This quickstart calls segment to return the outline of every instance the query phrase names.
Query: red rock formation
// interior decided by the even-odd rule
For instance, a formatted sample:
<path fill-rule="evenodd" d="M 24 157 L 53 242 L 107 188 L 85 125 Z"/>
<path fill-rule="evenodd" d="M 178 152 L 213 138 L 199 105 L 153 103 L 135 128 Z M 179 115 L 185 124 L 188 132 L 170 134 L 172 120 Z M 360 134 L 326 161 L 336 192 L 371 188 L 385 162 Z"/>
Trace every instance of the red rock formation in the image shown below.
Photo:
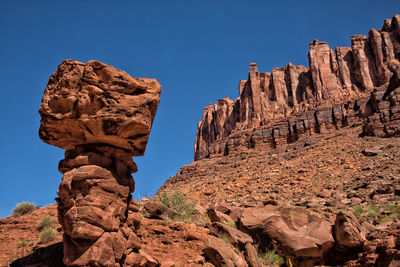
<path fill-rule="evenodd" d="M 242 146 L 251 147 L 262 144 L 273 149 L 277 148 L 284 149 L 289 144 L 305 138 L 310 135 L 353 124 L 362 124 L 362 119 L 372 114 L 371 106 L 367 104 L 370 94 L 374 88 L 384 88 L 388 86 L 393 73 L 389 68 L 389 61 L 400 58 L 400 15 L 396 15 L 391 19 L 385 21 L 383 27 L 379 30 L 371 30 L 368 37 L 361 35 L 351 36 L 351 47 L 337 47 L 333 51 L 326 42 L 315 40 L 310 44 L 309 57 L 309 67 L 295 66 L 290 63 L 284 68 L 273 68 L 271 73 L 258 72 L 256 63 L 251 63 L 248 79 L 239 83 L 239 97 L 234 101 L 227 98 L 218 101 L 216 105 L 211 104 L 203 110 L 203 118 L 198 125 L 193 159 L 198 160 L 204 158 L 225 155 L 238 149 Z"/>
<path fill-rule="evenodd" d="M 370 102 L 373 114 L 367 119 L 363 126 L 363 130 L 362 135 L 385 137 L 400 135 L 400 62 L 394 59 L 389 64 L 389 68 L 392 74 L 388 88 L 381 88 L 374 90 L 371 94 Z"/>
<path fill-rule="evenodd" d="M 85 64 L 71 60 L 65 60 L 50 78 L 44 93 L 41 106 L 39 111 L 42 117 L 39 135 L 44 142 L 66 149 L 65 159 L 60 162 L 59 169 L 64 175 L 58 191 L 59 198 L 57 198 L 59 221 L 64 230 L 64 263 L 68 266 L 120 266 L 128 255 L 127 248 L 135 234 L 132 229 L 136 225 L 134 217 L 129 218 L 130 213 L 131 194 L 134 190 L 134 182 L 131 175 L 137 168 L 131 157 L 144 154 L 151 127 L 159 101 L 160 84 L 154 79 L 133 78 L 124 72 L 97 61 L 90 61 Z"/>

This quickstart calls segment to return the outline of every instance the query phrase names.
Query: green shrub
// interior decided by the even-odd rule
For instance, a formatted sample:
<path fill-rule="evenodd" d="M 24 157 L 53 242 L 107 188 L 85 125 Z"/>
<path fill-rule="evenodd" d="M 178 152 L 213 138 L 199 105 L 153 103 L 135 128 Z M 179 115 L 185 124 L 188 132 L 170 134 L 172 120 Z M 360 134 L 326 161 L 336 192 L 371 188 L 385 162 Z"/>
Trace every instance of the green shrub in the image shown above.
<path fill-rule="evenodd" d="M 373 210 L 368 210 L 367 214 L 366 215 L 366 216 L 371 217 L 376 217 L 377 215 L 377 213 Z"/>
<path fill-rule="evenodd" d="M 228 235 L 227 234 L 223 234 L 218 237 L 226 243 L 230 244 L 230 240 Z"/>
<path fill-rule="evenodd" d="M 356 216 L 360 216 L 364 211 L 362 207 L 360 206 L 356 206 L 353 211 L 353 214 Z"/>
<path fill-rule="evenodd" d="M 27 242 L 23 240 L 24 241 L 20 241 L 18 244 L 18 247 L 25 247 L 27 244 Z"/>
<path fill-rule="evenodd" d="M 47 227 L 50 227 L 54 222 L 52 218 L 51 220 L 51 217 L 47 215 L 46 215 L 42 217 L 37 226 L 37 229 L 40 231 Z"/>
<path fill-rule="evenodd" d="M 19 217 L 26 214 L 31 213 L 35 210 L 36 207 L 35 206 L 33 203 L 26 202 L 22 202 L 22 203 L 17 204 L 13 210 L 13 216 L 15 217 Z"/>
<path fill-rule="evenodd" d="M 46 227 L 41 231 L 40 238 L 40 242 L 42 243 L 46 243 L 50 242 L 54 240 L 57 234 L 57 230 L 51 227 Z"/>
<path fill-rule="evenodd" d="M 399 211 L 399 206 L 398 206 L 394 203 L 387 202 L 385 203 L 384 204 L 383 210 L 387 212 L 395 212 Z"/>
<path fill-rule="evenodd" d="M 261 262 L 265 265 L 270 266 L 281 265 L 285 263 L 285 261 L 283 257 L 278 254 L 273 250 L 270 250 L 264 253 L 259 253 L 259 258 Z"/>
<path fill-rule="evenodd" d="M 237 228 L 237 227 L 236 223 L 232 221 L 228 221 L 227 223 L 226 221 L 226 225 L 232 227 L 233 228 Z"/>
<path fill-rule="evenodd" d="M 164 190 L 158 197 L 161 203 L 162 203 L 166 206 L 174 210 L 183 216 L 188 216 L 192 215 L 196 212 L 194 206 L 194 204 L 188 201 L 187 197 L 182 193 L 178 191 L 173 192 L 172 194 L 167 194 Z"/>
<path fill-rule="evenodd" d="M 367 216 L 370 217 L 376 217 L 380 210 L 379 206 L 378 206 L 374 204 L 370 205 L 370 206 L 367 212 Z"/>
<path fill-rule="evenodd" d="M 374 204 L 372 204 L 371 206 L 370 204 L 369 210 L 376 211 L 374 212 L 379 213 L 380 209 L 378 205 Z"/>

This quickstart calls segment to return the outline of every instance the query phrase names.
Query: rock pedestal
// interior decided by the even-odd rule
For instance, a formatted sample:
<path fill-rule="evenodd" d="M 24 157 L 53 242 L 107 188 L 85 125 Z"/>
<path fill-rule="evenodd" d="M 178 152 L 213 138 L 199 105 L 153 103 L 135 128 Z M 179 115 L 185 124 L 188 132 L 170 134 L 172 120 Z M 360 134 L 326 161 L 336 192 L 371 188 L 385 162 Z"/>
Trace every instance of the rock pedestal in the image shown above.
<path fill-rule="evenodd" d="M 64 230 L 64 263 L 68 266 L 119 266 L 124 263 L 128 253 L 127 249 L 134 235 L 128 215 L 130 214 L 131 193 L 134 192 L 134 181 L 131 175 L 137 168 L 131 157 L 144 154 L 151 127 L 159 101 L 160 85 L 155 79 L 133 78 L 124 72 L 96 61 L 90 61 L 85 64 L 67 59 L 50 78 L 44 94 L 39 112 L 42 118 L 39 136 L 45 142 L 66 149 L 65 159 L 60 161 L 59 169 L 64 175 L 58 191 L 58 219 Z"/>

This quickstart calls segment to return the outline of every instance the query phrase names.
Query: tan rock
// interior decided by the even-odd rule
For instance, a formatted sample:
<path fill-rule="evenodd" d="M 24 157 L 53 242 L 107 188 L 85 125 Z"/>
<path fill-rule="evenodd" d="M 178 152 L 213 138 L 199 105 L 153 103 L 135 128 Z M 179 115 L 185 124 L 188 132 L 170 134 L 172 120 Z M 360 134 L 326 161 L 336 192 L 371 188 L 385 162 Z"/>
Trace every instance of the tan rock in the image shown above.
<path fill-rule="evenodd" d="M 172 218 L 179 215 L 177 212 L 167 207 L 163 204 L 159 202 L 153 201 L 149 201 L 145 203 L 144 208 L 150 215 L 151 217 L 160 218 L 158 219 L 168 218 Z"/>
<path fill-rule="evenodd" d="M 246 243 L 244 253 L 245 258 L 247 263 L 249 267 L 261 267 L 262 265 L 259 259 L 257 251 L 255 247 L 250 243 Z"/>
<path fill-rule="evenodd" d="M 348 212 L 341 212 L 336 216 L 335 227 L 335 231 L 336 243 L 342 248 L 347 249 L 356 248 L 360 248 L 366 240 L 365 234 L 365 230 L 362 228 L 357 219 L 354 215 Z"/>
<path fill-rule="evenodd" d="M 215 266 L 220 267 L 224 266 L 231 267 L 246 267 L 248 266 L 244 259 L 236 253 L 232 246 L 219 239 L 211 238 L 207 240 L 207 241 L 204 247 L 203 252 L 206 256 Z"/>
<path fill-rule="evenodd" d="M 240 229 L 250 234 L 257 240 L 261 240 L 260 247 L 266 247 L 270 244 L 265 243 L 266 240 L 270 240 L 276 243 L 278 247 L 284 254 L 295 258 L 304 257 L 311 258 L 318 262 L 326 255 L 332 247 L 334 242 L 331 231 L 331 224 L 318 214 L 299 207 L 281 207 L 268 205 L 263 207 L 249 208 L 245 209 L 240 220 Z"/>
<path fill-rule="evenodd" d="M 246 243 L 253 243 L 253 241 L 252 237 L 245 233 L 237 229 L 220 222 L 216 222 L 212 224 L 213 228 L 215 228 L 217 233 L 222 236 L 224 235 L 227 236 L 231 244 L 238 247 L 244 247 Z"/>

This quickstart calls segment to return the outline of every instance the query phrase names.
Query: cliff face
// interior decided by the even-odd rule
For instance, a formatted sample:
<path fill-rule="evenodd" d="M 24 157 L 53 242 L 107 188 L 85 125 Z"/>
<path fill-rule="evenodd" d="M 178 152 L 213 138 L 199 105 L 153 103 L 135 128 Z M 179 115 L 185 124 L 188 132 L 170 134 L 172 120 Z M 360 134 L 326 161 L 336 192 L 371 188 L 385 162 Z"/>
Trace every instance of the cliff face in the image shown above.
<path fill-rule="evenodd" d="M 370 116 L 374 111 L 369 101 L 369 97 L 374 88 L 387 88 L 393 72 L 389 69 L 389 63 L 400 59 L 400 15 L 396 15 L 391 19 L 386 19 L 383 26 L 380 30 L 370 29 L 368 37 L 363 35 L 356 35 L 351 37 L 351 47 L 337 47 L 333 51 L 327 43 L 316 40 L 310 43 L 309 58 L 309 67 L 295 66 L 290 63 L 283 68 L 273 68 L 271 73 L 259 72 L 255 63 L 250 64 L 248 80 L 240 81 L 239 86 L 239 97 L 233 101 L 228 98 L 218 100 L 216 104 L 205 107 L 202 120 L 198 123 L 194 154 L 194 160 L 205 158 L 226 155 L 242 146 L 251 147 L 263 144 L 272 149 L 282 148 L 307 136 L 339 128 L 344 126 L 362 124 L 362 119 Z"/>

